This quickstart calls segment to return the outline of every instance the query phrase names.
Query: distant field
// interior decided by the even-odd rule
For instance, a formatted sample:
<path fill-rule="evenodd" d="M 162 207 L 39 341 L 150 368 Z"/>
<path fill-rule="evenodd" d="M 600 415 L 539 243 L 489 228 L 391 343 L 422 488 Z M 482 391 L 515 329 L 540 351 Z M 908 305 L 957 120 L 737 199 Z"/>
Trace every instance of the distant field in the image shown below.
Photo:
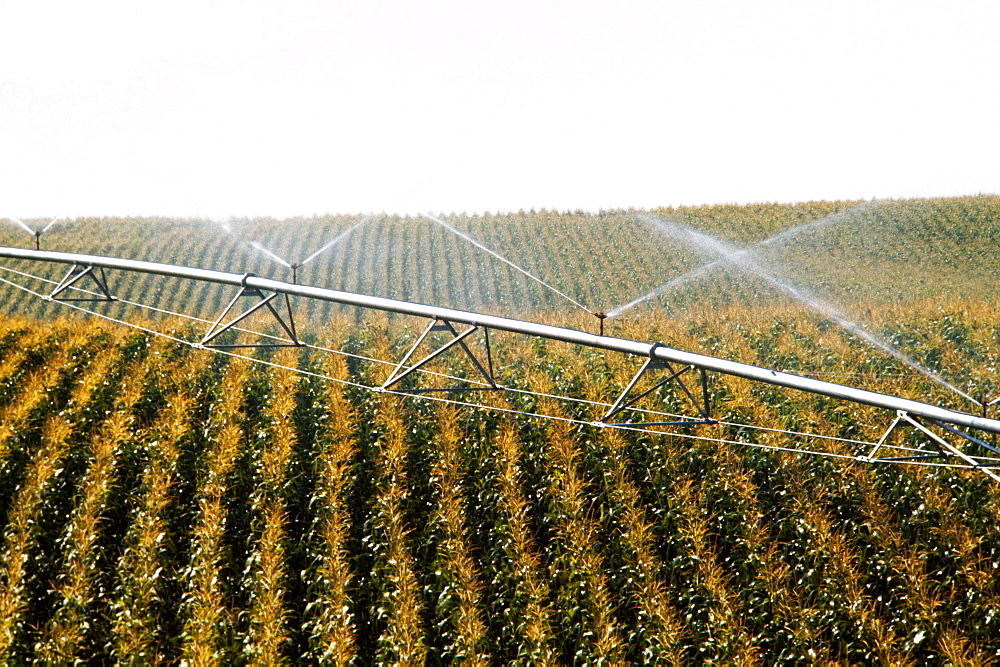
<path fill-rule="evenodd" d="M 995 278 L 1000 272 L 1000 196 L 876 202 L 825 202 L 791 205 L 714 206 L 593 214 L 535 212 L 504 215 L 446 216 L 447 221 L 593 311 L 609 311 L 714 258 L 665 236 L 639 219 L 646 213 L 673 220 L 742 248 L 830 216 L 835 221 L 760 247 L 758 258 L 793 282 L 857 315 L 883 304 L 935 297 L 995 298 Z M 299 270 L 301 283 L 514 316 L 531 311 L 571 312 L 577 307 L 426 218 L 374 217 Z M 292 272 L 245 244 L 253 240 L 291 263 L 303 260 L 363 218 L 330 216 L 288 221 L 233 220 L 231 234 L 207 220 L 128 219 L 84 219 L 54 226 L 43 239 L 44 248 L 158 261 L 284 278 Z M 787 298 L 766 283 L 731 269 L 718 270 L 625 313 L 630 318 L 650 311 L 740 302 L 750 307 Z M 142 277 L 116 287 L 127 298 L 141 297 L 153 305 L 215 312 L 225 296 L 220 292 L 186 287 L 182 294 Z M 51 316 L 59 311 L 2 291 L 5 312 Z M 12 224 L 0 224 L 0 244 L 29 247 L 32 238 Z"/>

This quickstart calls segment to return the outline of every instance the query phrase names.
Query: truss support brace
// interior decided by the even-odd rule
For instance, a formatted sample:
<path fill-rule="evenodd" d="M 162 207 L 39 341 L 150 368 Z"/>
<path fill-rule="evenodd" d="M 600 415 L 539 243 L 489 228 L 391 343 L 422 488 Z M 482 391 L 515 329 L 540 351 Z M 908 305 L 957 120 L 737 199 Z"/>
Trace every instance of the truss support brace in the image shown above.
<path fill-rule="evenodd" d="M 487 361 L 484 365 L 467 345 L 465 339 L 480 329 L 476 324 L 459 333 L 451 322 L 434 318 L 398 363 L 380 389 L 386 390 L 437 357 L 456 346 L 460 347 L 489 386 L 480 389 L 500 389 L 494 378 L 493 361 L 488 328 L 482 327 Z M 407 362 L 430 334 L 439 331 L 449 332 L 453 338 L 429 354 L 412 366 L 406 367 Z M 444 391 L 453 391 L 461 389 L 445 389 Z M 478 389 L 474 387 L 464 389 Z"/>
<path fill-rule="evenodd" d="M 684 366 L 675 371 L 672 365 L 668 362 L 654 357 L 652 353 L 600 421 L 606 423 L 612 418 L 671 381 L 676 381 L 700 415 L 700 420 L 687 420 L 679 422 L 656 422 L 655 425 L 673 425 L 689 423 L 715 423 L 711 416 L 707 374 L 706 369 L 700 369 L 700 380 L 702 387 L 702 398 L 700 403 L 681 377 L 684 373 L 695 370 L 695 366 Z M 656 383 L 651 387 L 635 395 L 631 394 L 639 381 L 648 371 L 665 369 L 670 374 Z"/>
<path fill-rule="evenodd" d="M 859 456 L 859 460 L 866 462 L 896 462 L 956 458 L 960 459 L 973 468 L 980 470 L 996 481 L 1000 481 L 1000 476 L 991 469 L 1000 466 L 1000 461 L 986 461 L 966 453 L 938 434 L 933 432 L 917 419 L 904 411 L 897 411 L 896 418 L 867 456 Z M 921 432 L 929 439 L 937 451 L 924 453 L 914 456 L 882 458 L 876 457 L 888 438 L 900 425 L 906 423 Z M 928 421 L 943 430 L 967 441 L 981 446 L 994 454 L 1000 455 L 1000 449 L 993 446 L 952 426 L 930 418 Z"/>
<path fill-rule="evenodd" d="M 48 296 L 48 300 L 71 302 L 108 302 L 116 300 L 108 289 L 103 267 L 86 266 L 82 268 L 78 264 L 74 264 Z M 61 296 L 65 291 L 71 288 L 87 275 L 99 290 L 99 294 L 79 297 L 71 297 Z"/>
<path fill-rule="evenodd" d="M 285 347 L 298 347 L 303 344 L 298 340 L 290 301 L 287 294 L 281 295 L 284 299 L 287 313 L 287 319 L 282 316 L 272 303 L 280 295 L 276 293 L 271 293 L 265 296 L 264 292 L 256 288 L 244 285 L 218 318 L 211 326 L 200 342 L 199 346 L 219 349 L 228 348 L 262 348 Z M 265 308 L 269 311 L 291 340 L 291 343 L 259 344 L 211 344 L 215 339 L 261 308 Z M 257 298 L 259 301 L 223 325 L 222 322 L 241 298 Z"/>

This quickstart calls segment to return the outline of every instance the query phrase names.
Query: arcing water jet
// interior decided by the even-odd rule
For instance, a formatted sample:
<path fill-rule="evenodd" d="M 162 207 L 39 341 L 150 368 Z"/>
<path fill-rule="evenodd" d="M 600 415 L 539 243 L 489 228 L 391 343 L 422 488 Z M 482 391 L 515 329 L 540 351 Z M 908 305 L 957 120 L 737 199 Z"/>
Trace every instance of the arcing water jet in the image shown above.
<path fill-rule="evenodd" d="M 820 300 L 792 284 L 761 265 L 759 259 L 755 257 L 754 246 L 747 248 L 738 248 L 712 236 L 696 231 L 678 223 L 650 216 L 641 216 L 641 220 L 674 239 L 694 246 L 706 255 L 715 255 L 719 257 L 711 266 L 723 263 L 734 266 L 767 281 L 794 300 L 819 313 L 845 330 L 889 354 L 912 369 L 975 404 L 982 405 L 975 399 L 887 342 L 881 339 L 846 317 L 831 305 Z"/>
<path fill-rule="evenodd" d="M 741 249 L 737 252 L 748 252 L 786 242 L 804 233 L 844 222 L 857 213 L 870 209 L 880 202 L 872 201 L 863 203 L 853 207 L 784 231 L 750 246 Z M 634 307 L 649 300 L 678 288 L 704 275 L 713 269 L 725 265 L 724 261 L 716 259 L 679 276 L 625 304 L 616 307 L 607 313 L 607 318 L 615 318 Z"/>

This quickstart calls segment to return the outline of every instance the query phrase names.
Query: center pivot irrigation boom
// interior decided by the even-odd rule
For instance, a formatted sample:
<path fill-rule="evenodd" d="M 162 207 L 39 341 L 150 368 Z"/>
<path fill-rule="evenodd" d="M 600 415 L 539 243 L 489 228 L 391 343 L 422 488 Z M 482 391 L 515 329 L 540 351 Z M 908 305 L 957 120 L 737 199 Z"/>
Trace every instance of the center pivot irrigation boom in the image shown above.
<path fill-rule="evenodd" d="M 999 482 L 1000 478 L 991 468 L 1000 466 L 1000 449 L 960 429 L 1000 434 L 1000 421 L 922 402 L 671 348 L 665 345 L 588 333 L 583 331 L 520 320 L 279 281 L 250 274 L 240 274 L 143 261 L 69 253 L 0 247 L 0 257 L 22 260 L 73 265 L 66 276 L 46 298 L 54 300 L 71 300 L 60 295 L 86 275 L 101 289 L 95 301 L 115 300 L 104 276 L 105 269 L 135 272 L 234 286 L 240 290 L 201 341 L 200 346 L 215 347 L 211 341 L 251 313 L 266 307 L 278 320 L 293 343 L 298 345 L 289 297 L 300 297 L 430 319 L 430 324 L 379 390 L 386 391 L 407 374 L 449 349 L 460 347 L 473 361 L 489 389 L 505 389 L 493 379 L 493 361 L 488 338 L 490 330 L 510 332 L 631 355 L 642 359 L 644 363 L 610 409 L 594 424 L 598 426 L 626 426 L 612 423 L 611 419 L 666 382 L 677 381 L 700 415 L 697 419 L 680 422 L 629 423 L 630 427 L 675 424 L 713 424 L 706 373 L 713 372 L 893 411 L 896 420 L 868 453 L 855 457 L 866 462 L 919 462 L 925 459 L 960 461 L 962 466 L 979 469 Z M 920 456 L 879 457 L 892 430 L 908 424 L 925 435 L 935 450 L 920 450 Z M 432 331 L 445 331 L 453 336 L 449 342 L 409 367 L 405 367 L 411 356 Z M 484 333 L 488 360 L 482 364 L 464 343 L 476 331 Z M 661 368 L 669 374 L 650 389 L 635 395 L 631 394 L 645 373 Z M 258 297 L 258 303 L 223 325 L 222 321 L 240 297 Z M 698 371 L 702 391 L 696 391 L 684 384 L 681 376 L 690 371 Z M 990 454 L 970 454 L 947 438 L 956 436 L 964 445 L 987 450 Z M 287 322 L 271 304 L 280 294 L 287 309 Z M 929 429 L 930 425 L 942 430 L 944 435 Z M 455 325 L 464 325 L 469 328 L 459 332 Z"/>

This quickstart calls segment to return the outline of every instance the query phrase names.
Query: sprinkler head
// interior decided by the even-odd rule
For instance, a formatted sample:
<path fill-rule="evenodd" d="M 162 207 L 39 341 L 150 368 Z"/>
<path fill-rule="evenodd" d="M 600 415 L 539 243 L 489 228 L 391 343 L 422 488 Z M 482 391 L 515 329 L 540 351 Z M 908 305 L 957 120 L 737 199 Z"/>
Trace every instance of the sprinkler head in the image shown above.
<path fill-rule="evenodd" d="M 604 321 L 607 317 L 606 313 L 600 311 L 596 311 L 592 313 L 595 317 L 599 319 L 600 326 L 599 329 L 600 335 L 603 336 L 604 334 Z"/>

